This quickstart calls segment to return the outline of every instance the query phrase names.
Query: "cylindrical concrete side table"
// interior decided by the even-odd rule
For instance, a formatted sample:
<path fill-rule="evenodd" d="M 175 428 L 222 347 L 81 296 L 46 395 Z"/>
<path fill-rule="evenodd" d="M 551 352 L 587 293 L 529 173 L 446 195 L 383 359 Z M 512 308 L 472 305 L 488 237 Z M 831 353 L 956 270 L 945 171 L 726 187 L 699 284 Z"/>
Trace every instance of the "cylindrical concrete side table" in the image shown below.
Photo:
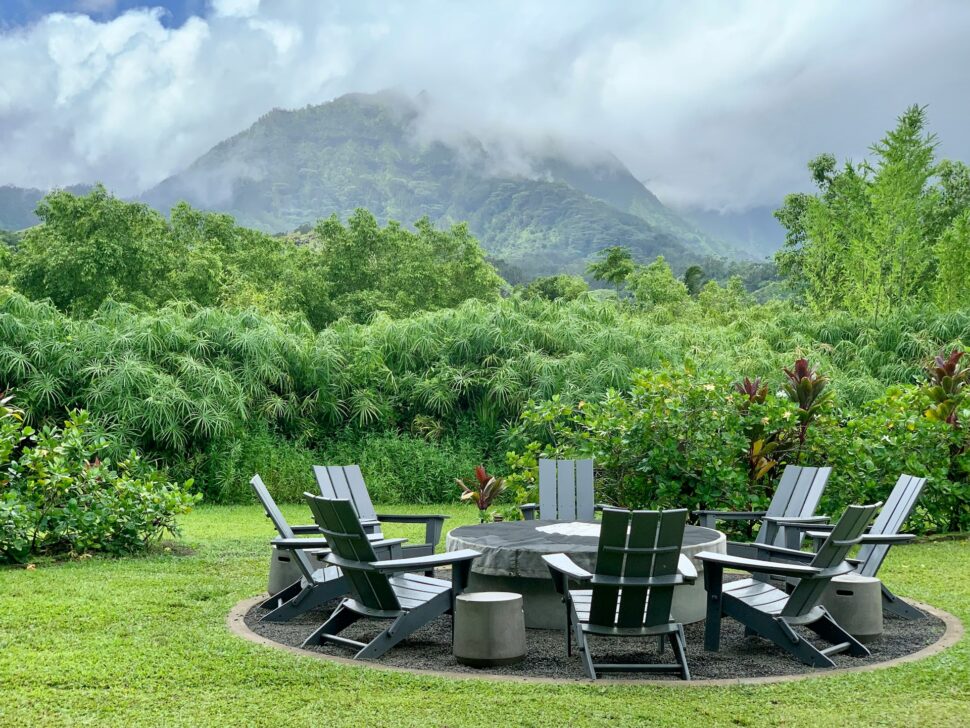
<path fill-rule="evenodd" d="M 456 597 L 453 652 L 458 662 L 474 667 L 483 667 L 512 664 L 522 660 L 526 653 L 525 625 L 522 595 L 510 592 L 479 592 L 462 594 Z"/>
<path fill-rule="evenodd" d="M 274 545 L 271 549 L 271 554 L 267 590 L 268 594 L 273 596 L 295 582 L 300 581 L 303 575 L 297 563 L 292 551 L 285 549 L 277 549 Z M 328 552 L 324 550 L 306 550 L 307 554 L 314 569 L 322 568 L 328 565 L 323 561 L 323 557 Z"/>
<path fill-rule="evenodd" d="M 881 593 L 882 588 L 881 581 L 877 578 L 862 576 L 855 573 L 849 573 L 832 579 L 825 592 L 821 601 L 835 621 L 850 634 L 862 643 L 879 637 L 883 632 L 882 598 Z"/>

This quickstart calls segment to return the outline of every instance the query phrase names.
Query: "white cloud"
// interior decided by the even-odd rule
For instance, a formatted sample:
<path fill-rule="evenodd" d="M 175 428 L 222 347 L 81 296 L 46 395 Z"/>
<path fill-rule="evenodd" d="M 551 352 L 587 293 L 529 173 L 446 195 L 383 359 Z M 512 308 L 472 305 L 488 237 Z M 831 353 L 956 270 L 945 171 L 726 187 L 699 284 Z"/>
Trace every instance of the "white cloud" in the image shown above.
<path fill-rule="evenodd" d="M 217 142 L 245 128 L 269 109 L 319 103 L 342 93 L 394 87 L 413 94 L 426 89 L 431 98 L 423 133 L 449 139 L 468 131 L 506 147 L 512 160 L 517 149 L 554 138 L 578 157 L 608 147 L 667 202 L 723 208 L 777 203 L 784 192 L 806 186 L 805 161 L 823 151 L 859 158 L 908 103 L 930 104 L 930 119 L 946 154 L 969 160 L 970 48 L 963 37 L 970 22 L 970 4 L 954 2 L 674 3 L 535 3 L 329 2 L 214 0 L 211 15 L 169 30 L 160 23 L 160 11 L 132 10 L 105 24 L 80 16 L 52 15 L 27 28 L 0 34 L 0 182 L 43 187 L 99 179 L 123 193 L 136 192 L 185 167 Z"/>
<path fill-rule="evenodd" d="M 247 18 L 256 15 L 259 10 L 260 0 L 213 0 L 212 4 L 214 12 L 217 16 L 228 17 L 238 17 Z"/>

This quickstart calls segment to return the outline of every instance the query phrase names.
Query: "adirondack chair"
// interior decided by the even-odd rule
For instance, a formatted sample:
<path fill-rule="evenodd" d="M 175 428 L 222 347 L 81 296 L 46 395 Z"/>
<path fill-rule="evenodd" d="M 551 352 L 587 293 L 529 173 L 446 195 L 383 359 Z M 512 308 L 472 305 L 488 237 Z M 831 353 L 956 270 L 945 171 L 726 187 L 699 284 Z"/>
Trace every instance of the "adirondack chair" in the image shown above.
<path fill-rule="evenodd" d="M 415 631 L 439 616 L 453 612 L 455 598 L 467 585 L 472 560 L 480 555 L 478 551 L 464 550 L 404 559 L 378 560 L 359 516 L 351 500 L 331 499 L 306 493 L 306 497 L 316 521 L 327 538 L 332 550 L 326 557 L 327 562 L 340 568 L 349 580 L 352 598 L 344 598 L 327 621 L 305 640 L 303 646 L 331 642 L 356 648 L 355 659 L 378 658 Z M 343 637 L 339 633 L 361 618 L 391 620 L 391 624 L 369 642 L 365 643 Z M 452 582 L 406 572 L 432 570 L 443 565 L 452 565 Z"/>
<path fill-rule="evenodd" d="M 780 523 L 826 524 L 829 517 L 814 515 L 816 509 L 831 471 L 828 467 L 818 468 L 787 465 L 785 469 L 767 511 L 743 512 L 712 510 L 702 510 L 694 511 L 703 527 L 715 528 L 716 521 L 761 520 L 761 527 L 753 544 L 766 544 L 798 549 L 802 545 L 803 535 L 801 531 L 784 527 Z M 756 551 L 751 544 L 739 542 L 728 542 L 727 547 L 728 554 L 744 557 L 757 558 Z"/>
<path fill-rule="evenodd" d="M 320 568 L 313 565 L 309 554 L 319 555 L 327 552 L 328 543 L 316 524 L 291 526 L 281 512 L 258 473 L 251 480 L 251 486 L 280 536 L 270 542 L 275 548 L 289 551 L 301 574 L 301 578 L 265 600 L 260 606 L 271 611 L 261 619 L 276 622 L 286 621 L 348 593 L 350 584 L 337 567 L 329 566 Z M 407 539 L 383 539 L 379 536 L 374 538 L 374 548 L 387 559 L 401 556 L 401 545 Z M 299 538 L 298 534 L 311 534 L 310 538 Z"/>
<path fill-rule="evenodd" d="M 564 553 L 543 556 L 566 606 L 566 632 L 567 656 L 572 654 L 571 634 L 574 630 L 585 672 L 592 679 L 597 679 L 597 671 L 676 671 L 686 680 L 690 679 L 683 626 L 671 620 L 670 611 L 674 586 L 695 581 L 698 575 L 690 560 L 680 554 L 687 514 L 686 509 L 660 511 L 631 511 L 604 507 L 595 571 L 591 573 L 576 564 Z M 670 641 L 677 662 L 662 664 L 635 664 L 593 663 L 588 637 L 659 637 L 661 648 L 665 637 Z M 589 588 L 569 588 L 572 582 Z"/>
<path fill-rule="evenodd" d="M 867 533 L 867 537 L 855 558 L 846 560 L 854 565 L 856 573 L 875 578 L 892 544 L 914 540 L 915 535 L 899 533 L 912 511 L 927 479 L 905 474 L 901 474 L 877 518 Z M 884 611 L 905 619 L 922 619 L 925 615 L 895 595 L 883 583 L 882 588 L 882 602 Z M 812 525 L 800 523 L 781 523 L 784 527 L 808 532 L 809 536 L 815 539 L 816 545 L 820 545 L 831 530 L 832 525 Z M 786 559 L 798 562 L 811 558 L 810 554 L 798 551 L 797 556 L 793 554 L 780 555 L 776 553 L 763 555 L 759 558 Z"/>
<path fill-rule="evenodd" d="M 695 556 L 705 563 L 705 585 L 709 596 L 705 630 L 705 649 L 715 651 L 719 648 L 721 621 L 723 616 L 733 617 L 744 625 L 746 635 L 757 634 L 773 642 L 802 662 L 815 667 L 835 667 L 830 655 L 847 651 L 854 656 L 867 656 L 870 651 L 836 623 L 820 603 L 823 593 L 833 577 L 851 572 L 854 568 L 844 560 L 852 546 L 865 541 L 864 531 L 880 504 L 863 506 L 849 506 L 808 564 L 801 564 L 739 557 L 704 551 Z M 791 594 L 765 581 L 749 578 L 723 583 L 723 568 L 739 569 L 771 576 L 797 578 L 798 582 Z M 795 626 L 805 626 L 830 643 L 829 647 L 820 649 L 794 630 Z M 763 550 L 784 550 L 779 547 L 762 545 Z"/>
<path fill-rule="evenodd" d="M 538 509 L 540 519 L 548 520 L 575 521 L 594 521 L 594 512 L 600 508 L 594 505 L 593 464 L 592 459 L 580 460 L 561 460 L 539 459 L 539 503 L 524 504 L 520 507 L 524 520 L 534 520 Z"/>
<path fill-rule="evenodd" d="M 410 557 L 429 555 L 433 554 L 440 540 L 446 515 L 421 515 L 377 514 L 368 492 L 360 467 L 356 464 L 345 466 L 314 466 L 313 470 L 322 496 L 331 499 L 346 499 L 350 501 L 361 520 L 366 532 L 370 534 L 381 534 L 381 523 L 409 523 L 425 525 L 425 542 L 420 544 L 410 544 L 403 547 L 404 555 Z"/>

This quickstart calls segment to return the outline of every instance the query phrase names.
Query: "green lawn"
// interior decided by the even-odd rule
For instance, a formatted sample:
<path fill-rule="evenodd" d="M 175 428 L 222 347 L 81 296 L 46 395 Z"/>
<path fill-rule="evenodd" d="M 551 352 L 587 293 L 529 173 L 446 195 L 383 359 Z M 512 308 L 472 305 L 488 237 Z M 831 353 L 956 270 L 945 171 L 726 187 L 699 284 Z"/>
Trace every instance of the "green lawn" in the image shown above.
<path fill-rule="evenodd" d="M 965 726 L 970 724 L 970 639 L 929 660 L 880 671 L 766 686 L 678 688 L 581 684 L 555 686 L 431 678 L 334 665 L 252 644 L 230 634 L 224 621 L 231 605 L 264 589 L 270 526 L 257 507 L 203 507 L 184 519 L 183 542 L 195 551 L 190 555 L 163 554 L 122 560 L 93 558 L 68 563 L 39 564 L 36 569 L 0 569 L 0 725 L 140 725 L 353 726 L 651 725 L 734 726 L 903 725 Z M 970 542 L 954 541 L 895 548 L 881 574 L 898 592 L 940 606 L 970 624 Z M 475 519 L 472 509 L 449 508 L 452 526 Z M 307 512 L 297 507 L 285 509 L 295 522 L 305 522 Z M 419 535 L 405 527 L 391 535 Z"/>

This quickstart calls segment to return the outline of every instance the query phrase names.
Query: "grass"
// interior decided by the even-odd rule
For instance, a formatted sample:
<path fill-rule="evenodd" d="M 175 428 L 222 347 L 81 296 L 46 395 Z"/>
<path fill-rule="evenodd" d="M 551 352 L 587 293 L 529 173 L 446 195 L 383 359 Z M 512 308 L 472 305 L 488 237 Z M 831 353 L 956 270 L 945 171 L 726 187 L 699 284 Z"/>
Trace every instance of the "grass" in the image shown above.
<path fill-rule="evenodd" d="M 934 658 L 879 671 L 765 686 L 679 688 L 577 684 L 557 686 L 442 679 L 334 665 L 252 644 L 231 635 L 224 622 L 231 605 L 264 589 L 270 525 L 255 506 L 203 507 L 184 519 L 181 548 L 132 559 L 90 559 L 38 565 L 36 569 L 0 568 L 0 725 L 337 726 L 659 725 L 730 726 L 903 725 L 966 726 L 970 713 L 970 638 Z M 895 548 L 881 574 L 899 592 L 942 607 L 970 625 L 970 541 L 944 541 Z M 413 512 L 447 512 L 454 516 L 448 525 L 475 521 L 473 508 L 410 507 Z M 295 522 L 306 521 L 306 511 L 297 506 L 284 509 Z M 406 526 L 391 535 L 420 535 Z"/>

